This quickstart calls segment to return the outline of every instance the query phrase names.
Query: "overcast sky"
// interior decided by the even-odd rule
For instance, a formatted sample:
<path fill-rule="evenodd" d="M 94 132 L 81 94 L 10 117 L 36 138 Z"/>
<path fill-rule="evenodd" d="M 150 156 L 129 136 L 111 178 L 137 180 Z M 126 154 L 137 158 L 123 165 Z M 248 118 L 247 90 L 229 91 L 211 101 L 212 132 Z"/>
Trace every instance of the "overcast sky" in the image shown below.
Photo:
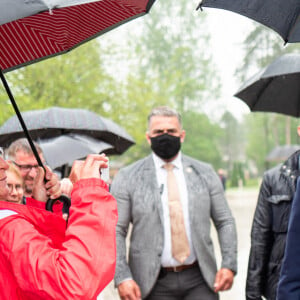
<path fill-rule="evenodd" d="M 242 84 L 234 78 L 234 72 L 243 62 L 243 57 L 242 44 L 245 37 L 251 30 L 253 25 L 250 19 L 228 11 L 216 9 L 211 9 L 205 8 L 207 15 L 207 20 L 211 34 L 211 38 L 214 58 L 216 62 L 222 82 L 223 87 L 222 94 L 222 99 L 227 108 L 238 118 L 243 114 L 247 113 L 250 111 L 247 105 L 233 96 Z"/>

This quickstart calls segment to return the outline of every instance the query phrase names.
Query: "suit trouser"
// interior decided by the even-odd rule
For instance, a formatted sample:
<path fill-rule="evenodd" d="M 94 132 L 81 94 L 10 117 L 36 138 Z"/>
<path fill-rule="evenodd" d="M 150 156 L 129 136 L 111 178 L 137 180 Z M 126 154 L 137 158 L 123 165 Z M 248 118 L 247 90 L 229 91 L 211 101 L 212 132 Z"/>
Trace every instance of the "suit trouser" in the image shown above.
<path fill-rule="evenodd" d="M 179 272 L 161 272 L 159 277 L 150 294 L 145 300 L 218 300 L 219 298 L 218 294 L 214 293 L 208 286 L 205 281 L 198 266 L 188 269 L 183 270 Z"/>

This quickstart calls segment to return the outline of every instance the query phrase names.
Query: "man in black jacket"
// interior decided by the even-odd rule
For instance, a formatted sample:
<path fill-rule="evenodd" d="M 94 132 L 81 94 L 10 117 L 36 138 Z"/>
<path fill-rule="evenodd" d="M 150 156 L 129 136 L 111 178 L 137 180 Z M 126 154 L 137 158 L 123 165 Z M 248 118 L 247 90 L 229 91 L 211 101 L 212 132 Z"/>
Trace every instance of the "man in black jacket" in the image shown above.
<path fill-rule="evenodd" d="M 285 247 L 290 211 L 293 198 L 295 193 L 297 178 L 299 175 L 299 161 L 300 150 L 289 157 L 287 161 L 282 164 L 267 171 L 264 175 L 260 190 L 252 227 L 251 238 L 251 245 L 246 286 L 246 300 L 261 300 L 263 296 L 269 300 L 276 300 L 276 293 Z"/>

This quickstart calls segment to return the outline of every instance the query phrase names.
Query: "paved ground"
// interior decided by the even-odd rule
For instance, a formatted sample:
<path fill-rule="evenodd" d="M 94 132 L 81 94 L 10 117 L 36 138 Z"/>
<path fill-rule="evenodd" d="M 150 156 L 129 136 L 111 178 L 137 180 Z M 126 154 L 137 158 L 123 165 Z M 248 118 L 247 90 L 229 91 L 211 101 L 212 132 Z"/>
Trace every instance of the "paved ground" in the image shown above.
<path fill-rule="evenodd" d="M 235 278 L 233 288 L 229 291 L 221 293 L 220 300 L 240 300 L 245 299 L 244 292 L 247 267 L 250 244 L 250 231 L 258 193 L 258 189 L 248 190 L 250 189 L 240 189 L 234 191 L 230 190 L 226 192 L 228 201 L 236 221 L 238 232 L 238 273 Z M 112 282 L 103 292 L 99 300 L 120 300 Z M 215 232 L 213 230 L 212 234 L 214 241 L 217 259 L 220 263 L 220 253 Z"/>

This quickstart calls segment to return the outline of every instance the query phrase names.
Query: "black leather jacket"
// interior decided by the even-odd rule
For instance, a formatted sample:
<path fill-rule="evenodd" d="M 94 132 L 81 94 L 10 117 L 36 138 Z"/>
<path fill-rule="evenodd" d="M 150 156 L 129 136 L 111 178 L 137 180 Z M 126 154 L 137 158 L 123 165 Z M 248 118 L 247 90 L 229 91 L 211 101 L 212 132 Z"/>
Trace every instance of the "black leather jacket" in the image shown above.
<path fill-rule="evenodd" d="M 276 300 L 276 293 L 285 246 L 291 203 L 295 192 L 296 180 L 299 175 L 298 159 L 300 151 L 296 151 L 285 163 L 267 171 L 264 175 L 259 194 L 258 201 L 254 217 L 251 234 L 251 244 L 246 285 L 246 300 L 261 300 L 263 295 L 267 300 Z"/>

